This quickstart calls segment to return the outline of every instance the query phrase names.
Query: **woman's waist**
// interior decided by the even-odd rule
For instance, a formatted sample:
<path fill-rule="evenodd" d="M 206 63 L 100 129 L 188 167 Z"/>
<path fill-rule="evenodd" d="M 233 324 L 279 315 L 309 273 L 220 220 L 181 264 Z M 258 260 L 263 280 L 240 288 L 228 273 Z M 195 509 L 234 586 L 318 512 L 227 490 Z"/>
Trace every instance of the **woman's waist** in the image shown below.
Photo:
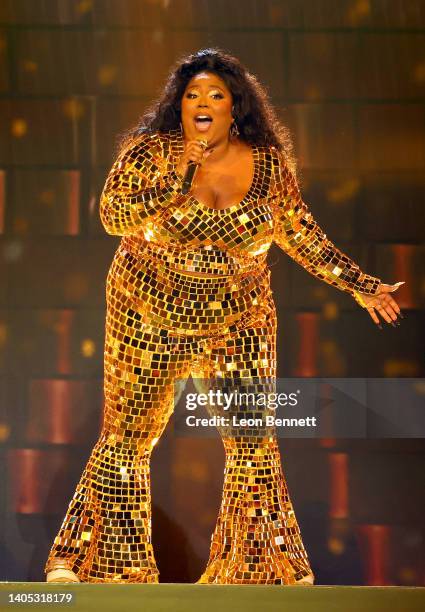
<path fill-rule="evenodd" d="M 108 278 L 109 292 L 114 292 L 114 297 L 131 306 L 132 310 L 140 313 L 144 320 L 159 327 L 177 330 L 181 333 L 199 334 L 221 329 L 238 321 L 255 306 L 262 304 L 265 299 L 271 295 L 270 282 L 270 271 L 267 267 L 252 273 L 221 277 L 199 277 L 169 269 L 164 269 L 160 266 L 151 267 L 149 260 L 140 261 L 121 246 L 118 251 Z"/>
<path fill-rule="evenodd" d="M 260 274 L 266 267 L 266 256 L 260 257 L 254 257 L 242 251 L 224 250 L 212 244 L 208 245 L 165 245 L 150 243 L 135 236 L 126 236 L 122 241 L 120 247 L 127 252 L 131 253 L 134 257 L 146 266 L 150 266 L 156 269 L 160 268 L 162 273 L 171 272 L 178 272 L 187 276 L 213 278 L 243 276 L 249 274 Z"/>
<path fill-rule="evenodd" d="M 159 290 L 174 295 L 179 292 L 190 294 L 190 299 L 200 298 L 204 295 L 227 296 L 231 294 L 234 298 L 237 294 L 244 295 L 255 287 L 262 288 L 269 284 L 270 276 L 270 270 L 266 263 L 257 266 L 250 270 L 240 270 L 236 273 L 225 275 L 197 275 L 187 269 L 179 270 L 165 264 L 159 260 L 151 258 L 147 254 L 143 257 L 138 257 L 126 249 L 125 245 L 121 243 L 116 253 L 114 261 L 115 265 L 115 274 L 125 277 L 125 282 L 137 289 L 143 278 L 144 282 L 148 281 Z"/>

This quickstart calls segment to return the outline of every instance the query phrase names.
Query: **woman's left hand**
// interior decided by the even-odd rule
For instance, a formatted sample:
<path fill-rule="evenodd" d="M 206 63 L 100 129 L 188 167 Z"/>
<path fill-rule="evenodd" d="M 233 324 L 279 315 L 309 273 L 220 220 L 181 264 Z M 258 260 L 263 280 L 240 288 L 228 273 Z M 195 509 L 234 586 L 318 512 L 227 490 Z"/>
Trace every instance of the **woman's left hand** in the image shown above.
<path fill-rule="evenodd" d="M 395 300 L 390 294 L 398 289 L 405 281 L 390 285 L 381 283 L 378 288 L 377 293 L 373 295 L 362 293 L 357 296 L 361 299 L 356 299 L 363 307 L 367 309 L 372 319 L 378 326 L 382 328 L 377 314 L 378 312 L 385 321 L 395 326 L 393 322 L 397 320 L 397 314 L 403 319 L 400 308 Z M 397 321 L 397 325 L 400 325 L 399 321 Z"/>

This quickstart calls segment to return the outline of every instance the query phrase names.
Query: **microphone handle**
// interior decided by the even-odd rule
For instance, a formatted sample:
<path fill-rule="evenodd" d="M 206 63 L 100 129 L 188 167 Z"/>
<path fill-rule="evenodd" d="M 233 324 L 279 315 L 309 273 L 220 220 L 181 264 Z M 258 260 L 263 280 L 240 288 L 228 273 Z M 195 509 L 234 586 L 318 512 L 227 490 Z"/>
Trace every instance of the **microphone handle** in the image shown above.
<path fill-rule="evenodd" d="M 200 165 L 194 162 L 189 162 L 185 174 L 182 184 L 181 193 L 185 195 L 188 193 L 191 188 L 194 177 L 199 166 Z"/>

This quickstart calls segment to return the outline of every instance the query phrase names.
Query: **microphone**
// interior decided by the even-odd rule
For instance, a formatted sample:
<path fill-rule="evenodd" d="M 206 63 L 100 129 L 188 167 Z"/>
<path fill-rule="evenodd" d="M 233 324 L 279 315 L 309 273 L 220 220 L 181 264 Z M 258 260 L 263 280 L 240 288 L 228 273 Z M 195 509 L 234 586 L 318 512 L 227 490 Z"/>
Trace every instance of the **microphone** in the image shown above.
<path fill-rule="evenodd" d="M 188 163 L 187 169 L 184 176 L 182 184 L 181 193 L 185 195 L 190 191 L 195 176 L 200 164 L 192 161 Z M 204 150 L 205 150 L 209 142 L 205 139 L 197 139 L 202 146 Z"/>

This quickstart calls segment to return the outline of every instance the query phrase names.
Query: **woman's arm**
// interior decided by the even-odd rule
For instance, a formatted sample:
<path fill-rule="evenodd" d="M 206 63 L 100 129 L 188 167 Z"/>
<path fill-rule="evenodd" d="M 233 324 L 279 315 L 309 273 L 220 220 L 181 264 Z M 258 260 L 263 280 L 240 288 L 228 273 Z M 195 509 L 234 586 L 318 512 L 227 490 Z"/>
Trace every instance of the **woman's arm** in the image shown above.
<path fill-rule="evenodd" d="M 362 272 L 357 264 L 341 251 L 330 241 L 314 219 L 307 205 L 303 202 L 297 182 L 295 177 L 289 168 L 282 154 L 278 153 L 275 159 L 274 178 L 274 193 L 273 198 L 275 210 L 274 216 L 275 222 L 274 241 L 289 255 L 306 269 L 311 274 L 343 291 L 350 293 L 360 305 L 364 306 L 360 294 L 376 294 L 381 283 L 380 279 Z"/>
<path fill-rule="evenodd" d="M 141 139 L 122 152 L 115 161 L 108 176 L 100 198 L 100 215 L 103 226 L 108 234 L 117 235 L 126 235 L 139 233 L 145 220 L 154 215 L 178 197 L 181 192 L 181 178 L 173 171 L 166 172 L 167 161 L 163 156 L 163 152 L 159 138 L 155 136 L 144 135 Z"/>

